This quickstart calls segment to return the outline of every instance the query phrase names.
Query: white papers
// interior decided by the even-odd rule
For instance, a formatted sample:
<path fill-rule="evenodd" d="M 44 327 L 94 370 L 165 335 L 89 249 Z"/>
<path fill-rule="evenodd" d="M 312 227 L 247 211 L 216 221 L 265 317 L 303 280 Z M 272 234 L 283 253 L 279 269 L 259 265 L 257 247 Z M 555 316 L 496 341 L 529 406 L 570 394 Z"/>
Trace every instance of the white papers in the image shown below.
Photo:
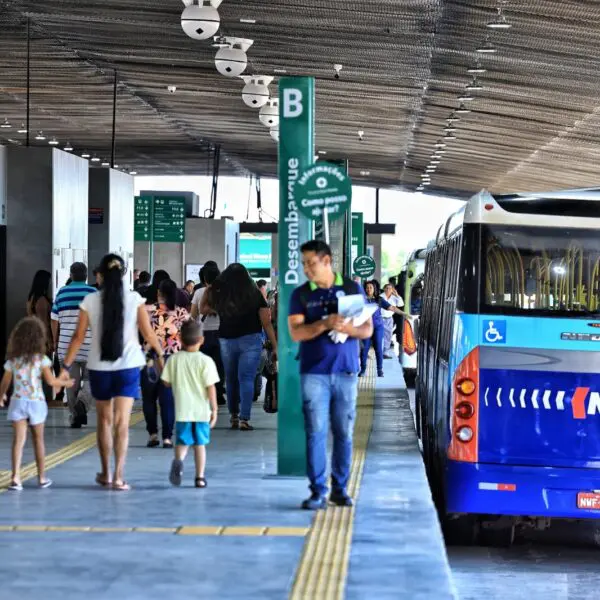
<path fill-rule="evenodd" d="M 365 302 L 365 298 L 360 294 L 343 296 L 338 299 L 338 314 L 346 317 L 345 322 L 352 320 L 353 326 L 358 327 L 363 324 L 374 314 L 378 307 L 378 304 L 370 304 Z M 334 343 L 343 343 L 348 339 L 348 335 L 331 329 L 328 334 L 331 339 Z"/>

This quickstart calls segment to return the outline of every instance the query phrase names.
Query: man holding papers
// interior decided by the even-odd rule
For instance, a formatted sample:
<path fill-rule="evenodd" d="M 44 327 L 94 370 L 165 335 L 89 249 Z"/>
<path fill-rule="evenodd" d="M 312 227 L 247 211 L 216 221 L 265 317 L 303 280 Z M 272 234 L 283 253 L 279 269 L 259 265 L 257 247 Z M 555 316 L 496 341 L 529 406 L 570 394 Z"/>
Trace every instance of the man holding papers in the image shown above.
<path fill-rule="evenodd" d="M 291 296 L 288 323 L 292 339 L 300 343 L 300 368 L 307 446 L 307 469 L 312 495 L 301 504 L 304 509 L 314 510 L 327 507 L 327 441 L 330 424 L 333 437 L 333 450 L 331 476 L 332 486 L 330 501 L 341 506 L 353 506 L 346 489 L 349 477 L 352 454 L 352 439 L 357 397 L 357 376 L 359 369 L 359 340 L 370 338 L 373 330 L 369 307 L 365 306 L 364 294 L 360 285 L 333 271 L 331 250 L 325 242 L 313 240 L 301 246 L 303 266 L 308 282 L 296 289 Z"/>

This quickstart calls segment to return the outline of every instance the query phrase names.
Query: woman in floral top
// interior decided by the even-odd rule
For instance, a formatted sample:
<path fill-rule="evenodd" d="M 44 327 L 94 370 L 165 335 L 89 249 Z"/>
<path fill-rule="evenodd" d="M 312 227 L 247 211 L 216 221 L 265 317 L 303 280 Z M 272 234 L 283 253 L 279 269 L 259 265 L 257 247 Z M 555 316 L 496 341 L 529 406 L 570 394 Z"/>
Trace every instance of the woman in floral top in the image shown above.
<path fill-rule="evenodd" d="M 162 430 L 163 448 L 172 448 L 172 435 L 175 417 L 172 390 L 162 384 L 155 366 L 154 357 L 150 347 L 146 345 L 147 365 L 142 372 L 142 386 L 143 410 L 147 428 L 150 437 L 147 447 L 156 447 L 160 445 L 158 434 L 157 409 L 157 401 L 160 408 Z M 181 349 L 180 330 L 183 323 L 189 319 L 189 314 L 186 309 L 176 306 L 177 285 L 169 279 L 163 281 L 160 285 L 158 293 L 158 303 L 147 305 L 151 324 L 165 354 L 165 360 Z"/>

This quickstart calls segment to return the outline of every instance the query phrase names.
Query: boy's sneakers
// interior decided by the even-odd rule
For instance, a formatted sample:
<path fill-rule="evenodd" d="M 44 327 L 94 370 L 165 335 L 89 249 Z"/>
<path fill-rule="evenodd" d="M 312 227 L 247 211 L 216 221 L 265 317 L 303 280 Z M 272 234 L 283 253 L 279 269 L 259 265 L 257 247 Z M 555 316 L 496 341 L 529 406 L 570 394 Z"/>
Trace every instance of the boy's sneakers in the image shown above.
<path fill-rule="evenodd" d="M 170 483 L 175 486 L 181 486 L 182 478 L 184 467 L 183 461 L 177 459 L 173 459 L 170 471 L 169 478 Z"/>
<path fill-rule="evenodd" d="M 311 497 L 303 501 L 301 505 L 303 509 L 308 510 L 317 510 L 326 508 L 327 504 L 327 500 L 325 496 L 322 496 L 317 493 L 312 493 Z"/>

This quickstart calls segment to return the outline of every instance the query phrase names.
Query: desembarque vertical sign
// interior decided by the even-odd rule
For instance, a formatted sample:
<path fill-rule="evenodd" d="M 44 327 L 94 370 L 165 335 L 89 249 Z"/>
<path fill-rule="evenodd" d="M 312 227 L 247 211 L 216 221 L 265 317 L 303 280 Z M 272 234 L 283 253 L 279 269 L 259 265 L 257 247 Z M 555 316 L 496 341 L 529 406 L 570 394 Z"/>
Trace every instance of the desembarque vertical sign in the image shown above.
<path fill-rule="evenodd" d="M 278 386 L 279 394 L 278 417 L 278 475 L 306 475 L 306 447 L 300 383 L 299 364 L 297 360 L 298 344 L 291 340 L 287 323 L 290 297 L 293 289 L 305 281 L 299 246 L 312 238 L 312 221 L 301 213 L 298 207 L 296 195 L 296 184 L 301 173 L 314 161 L 314 77 L 285 77 L 279 81 L 280 130 L 279 145 L 279 164 L 278 168 L 280 201 L 278 247 L 279 266 L 278 335 Z"/>

